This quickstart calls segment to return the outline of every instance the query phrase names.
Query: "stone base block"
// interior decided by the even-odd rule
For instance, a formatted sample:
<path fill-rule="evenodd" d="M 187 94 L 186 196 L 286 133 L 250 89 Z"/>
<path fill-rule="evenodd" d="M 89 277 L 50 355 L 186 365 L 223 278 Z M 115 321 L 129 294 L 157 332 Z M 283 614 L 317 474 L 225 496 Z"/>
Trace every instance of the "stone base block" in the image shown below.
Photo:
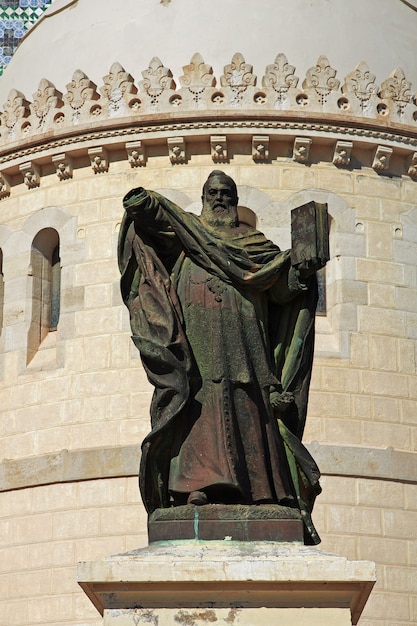
<path fill-rule="evenodd" d="M 211 623 L 221 626 L 260 626 L 272 624 L 306 626 L 347 626 L 357 623 L 375 581 L 375 565 L 367 561 L 350 561 L 343 557 L 325 553 L 316 548 L 294 543 L 218 541 L 207 542 L 192 540 L 153 544 L 147 548 L 111 557 L 104 561 L 79 563 L 78 582 L 104 618 L 104 626 L 137 626 L 143 623 L 157 626 L 206 626 Z"/>
<path fill-rule="evenodd" d="M 248 541 L 303 542 L 303 525 L 300 510 L 278 505 L 262 505 L 258 506 L 209 504 L 204 506 L 187 505 L 155 510 L 149 518 L 148 527 L 149 543 L 169 540 L 196 539 L 205 541 L 218 540 Z"/>

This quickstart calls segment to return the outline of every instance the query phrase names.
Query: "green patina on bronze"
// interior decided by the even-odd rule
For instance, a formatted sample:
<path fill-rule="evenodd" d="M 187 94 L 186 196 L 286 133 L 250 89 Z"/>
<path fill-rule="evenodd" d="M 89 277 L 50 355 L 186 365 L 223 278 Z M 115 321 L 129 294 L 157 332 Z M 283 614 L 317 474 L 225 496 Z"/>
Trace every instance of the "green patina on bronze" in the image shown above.
<path fill-rule="evenodd" d="M 119 259 L 123 300 L 129 309 L 133 340 L 140 353 L 148 378 L 155 388 L 151 408 L 152 430 L 143 443 L 140 479 L 142 497 L 150 515 L 156 509 L 187 505 L 191 494 L 198 493 L 209 503 L 253 506 L 271 504 L 294 507 L 300 511 L 305 527 L 305 542 L 318 544 L 319 538 L 310 519 L 315 496 L 320 492 L 318 468 L 301 442 L 305 421 L 314 343 L 314 317 L 317 295 L 314 267 L 292 267 L 290 251 L 283 252 L 256 229 L 238 222 L 236 185 L 221 172 L 213 172 L 203 188 L 203 211 L 200 217 L 186 212 L 159 194 L 138 187 L 124 197 L 125 214 L 119 238 Z"/>

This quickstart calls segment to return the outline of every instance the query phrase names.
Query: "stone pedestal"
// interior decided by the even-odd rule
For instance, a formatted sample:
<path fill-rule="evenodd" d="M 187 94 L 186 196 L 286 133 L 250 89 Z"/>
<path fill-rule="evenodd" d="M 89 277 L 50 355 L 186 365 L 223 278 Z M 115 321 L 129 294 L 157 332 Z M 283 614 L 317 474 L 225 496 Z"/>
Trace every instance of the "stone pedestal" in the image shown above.
<path fill-rule="evenodd" d="M 276 624 L 283 626 L 347 626 L 357 623 L 375 581 L 375 565 L 367 561 L 350 561 L 343 557 L 327 554 L 314 547 L 307 547 L 299 543 L 212 541 L 193 541 L 161 542 L 142 549 L 110 557 L 105 561 L 79 563 L 77 580 L 99 612 L 104 616 L 104 626 L 137 626 L 144 623 L 153 626 L 206 626 L 209 622 L 219 626 L 269 626 Z"/>
<path fill-rule="evenodd" d="M 279 505 L 260 505 L 260 506 L 208 504 L 204 506 L 189 505 L 158 509 L 151 514 L 148 521 L 148 529 L 149 543 L 164 541 L 191 539 L 206 541 L 219 540 L 248 541 L 303 542 L 303 526 L 300 510 Z"/>

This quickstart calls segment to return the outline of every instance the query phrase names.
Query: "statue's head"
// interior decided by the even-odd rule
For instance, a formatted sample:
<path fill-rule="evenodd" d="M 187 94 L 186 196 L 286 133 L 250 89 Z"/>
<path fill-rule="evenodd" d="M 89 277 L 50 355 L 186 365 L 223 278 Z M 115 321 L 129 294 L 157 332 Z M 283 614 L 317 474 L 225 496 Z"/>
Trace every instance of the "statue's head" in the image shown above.
<path fill-rule="evenodd" d="M 202 196 L 203 209 L 201 214 L 204 220 L 211 225 L 226 226 L 234 226 L 238 225 L 238 216 L 237 207 L 238 201 L 237 188 L 233 179 L 220 170 L 213 170 L 210 174 L 203 187 Z"/>

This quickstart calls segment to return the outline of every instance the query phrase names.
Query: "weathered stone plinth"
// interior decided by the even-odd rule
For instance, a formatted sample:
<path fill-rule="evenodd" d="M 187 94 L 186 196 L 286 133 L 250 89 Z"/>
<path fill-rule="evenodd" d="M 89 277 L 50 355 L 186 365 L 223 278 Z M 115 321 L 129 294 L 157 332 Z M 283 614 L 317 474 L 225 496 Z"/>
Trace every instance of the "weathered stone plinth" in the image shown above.
<path fill-rule="evenodd" d="M 149 518 L 148 527 L 149 543 L 161 541 L 182 539 L 213 540 L 253 541 L 268 541 L 303 542 L 303 525 L 300 512 L 296 509 L 278 505 L 265 505 L 257 506 L 208 504 L 204 506 L 188 505 L 155 510 Z"/>
<path fill-rule="evenodd" d="M 110 557 L 105 561 L 79 563 L 78 581 L 99 612 L 104 616 L 104 626 L 136 626 L 143 623 L 165 626 L 187 625 L 202 626 L 209 622 L 227 626 L 246 626 L 279 624 L 283 626 L 347 626 L 357 623 L 375 581 L 375 565 L 367 561 L 350 561 L 343 557 L 324 553 L 317 549 L 292 543 L 216 541 L 194 541 L 162 542 L 143 549 Z"/>

